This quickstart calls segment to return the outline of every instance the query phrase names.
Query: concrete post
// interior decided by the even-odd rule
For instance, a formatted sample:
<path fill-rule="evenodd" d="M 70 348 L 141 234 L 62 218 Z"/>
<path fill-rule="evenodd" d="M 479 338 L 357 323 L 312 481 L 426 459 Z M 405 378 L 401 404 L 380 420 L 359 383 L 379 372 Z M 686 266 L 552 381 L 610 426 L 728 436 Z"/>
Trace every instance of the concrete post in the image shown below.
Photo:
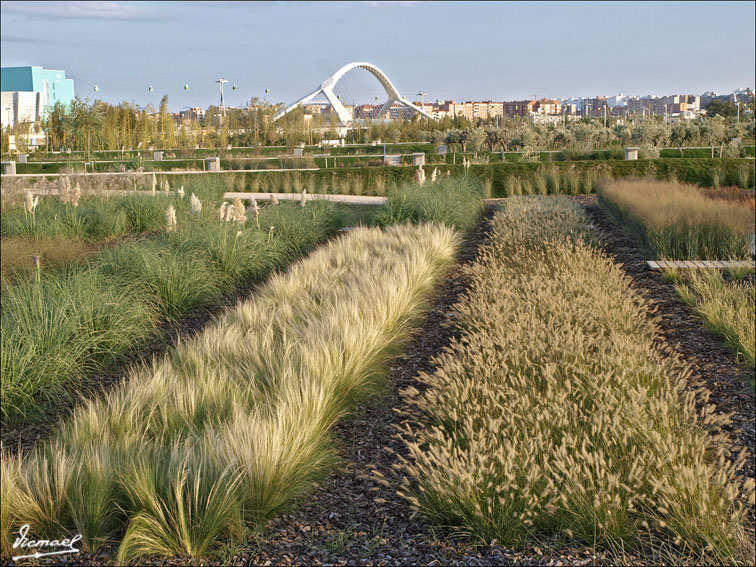
<path fill-rule="evenodd" d="M 10 161 L 8 162 L 2 162 L 3 174 L 8 175 L 16 175 L 16 162 L 14 161 Z"/>
<path fill-rule="evenodd" d="M 157 151 L 153 152 L 153 160 L 156 161 L 162 161 L 163 157 L 163 152 L 161 151 Z"/>
<path fill-rule="evenodd" d="M 421 166 L 425 165 L 425 153 L 413 153 L 412 156 L 412 162 L 413 166 Z"/>
<path fill-rule="evenodd" d="M 637 147 L 626 147 L 625 150 L 625 160 L 637 160 L 638 158 L 638 154 L 639 148 Z"/>
<path fill-rule="evenodd" d="M 293 151 L 293 156 L 296 157 L 303 157 L 303 149 L 301 148 L 294 148 Z"/>
<path fill-rule="evenodd" d="M 221 171 L 220 164 L 220 158 L 218 157 L 205 158 L 207 167 L 207 171 L 211 172 L 217 172 Z"/>

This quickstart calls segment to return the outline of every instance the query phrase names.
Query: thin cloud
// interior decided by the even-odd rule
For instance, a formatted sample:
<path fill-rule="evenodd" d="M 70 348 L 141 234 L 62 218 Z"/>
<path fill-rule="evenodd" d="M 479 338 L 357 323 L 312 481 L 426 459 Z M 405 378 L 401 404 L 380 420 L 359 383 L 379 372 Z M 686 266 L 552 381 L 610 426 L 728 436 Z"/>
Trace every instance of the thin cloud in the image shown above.
<path fill-rule="evenodd" d="M 48 1 L 30 2 L 12 1 L 2 2 L 2 12 L 12 13 L 43 18 L 66 19 L 130 20 L 156 19 L 154 14 L 138 6 L 127 5 L 119 2 L 101 0 L 103 1 Z"/>
<path fill-rule="evenodd" d="M 411 7 L 416 6 L 420 2 L 413 0 L 408 0 L 404 1 L 400 0 L 369 0 L 364 2 L 368 6 L 376 8 L 391 7 L 397 6 L 402 7 Z"/>
<path fill-rule="evenodd" d="M 33 38 L 35 39 L 23 37 L 4 35 L 0 38 L 2 42 L 15 43 L 34 43 L 39 41 L 39 38 Z M 43 39 L 42 41 L 47 41 Z"/>

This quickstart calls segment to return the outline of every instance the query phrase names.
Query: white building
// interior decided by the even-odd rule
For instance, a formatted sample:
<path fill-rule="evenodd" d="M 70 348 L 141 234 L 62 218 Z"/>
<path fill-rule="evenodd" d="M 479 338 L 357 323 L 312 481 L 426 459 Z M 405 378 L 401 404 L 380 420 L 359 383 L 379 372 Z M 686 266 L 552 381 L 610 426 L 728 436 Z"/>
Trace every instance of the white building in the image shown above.
<path fill-rule="evenodd" d="M 627 95 L 620 93 L 620 94 L 607 98 L 607 104 L 610 108 L 626 106 L 627 104 Z"/>
<path fill-rule="evenodd" d="M 1 118 L 2 128 L 11 127 L 15 127 L 17 124 L 41 120 L 44 114 L 43 97 L 43 93 L 39 92 L 19 91 L 1 92 L 0 106 L 2 111 Z"/>
<path fill-rule="evenodd" d="M 583 110 L 583 97 L 577 98 L 559 99 L 563 107 L 569 105 L 574 105 L 579 113 Z"/>

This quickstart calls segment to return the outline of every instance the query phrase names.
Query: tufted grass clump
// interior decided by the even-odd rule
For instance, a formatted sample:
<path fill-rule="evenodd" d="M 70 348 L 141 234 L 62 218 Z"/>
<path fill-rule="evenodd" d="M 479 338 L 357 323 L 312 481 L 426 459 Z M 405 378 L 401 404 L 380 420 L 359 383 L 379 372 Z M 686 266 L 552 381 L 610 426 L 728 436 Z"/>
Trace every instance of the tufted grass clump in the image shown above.
<path fill-rule="evenodd" d="M 96 270 L 77 269 L 56 273 L 43 272 L 39 282 L 17 281 L 3 286 L 1 349 L 2 369 L 0 376 L 2 419 L 4 423 L 39 418 L 49 406 L 71 398 L 70 387 L 77 383 L 82 374 L 99 370 L 116 361 L 130 348 L 140 344 L 154 329 L 158 314 L 150 305 L 135 298 L 133 285 L 124 281 L 119 287 Z"/>
<path fill-rule="evenodd" d="M 616 181 L 602 181 L 598 187 L 599 203 L 622 224 L 640 239 L 647 253 L 654 259 L 701 260 L 750 259 L 750 238 L 756 229 L 753 211 L 746 202 L 711 198 L 705 195 L 695 186 L 675 182 L 646 179 L 631 179 Z"/>
<path fill-rule="evenodd" d="M 469 230 L 477 223 L 484 209 L 483 200 L 484 188 L 474 177 L 466 175 L 452 178 L 442 178 L 433 183 L 404 185 L 396 188 L 389 192 L 386 204 L 376 213 L 376 223 L 380 226 L 398 223 L 441 222 L 461 230 Z"/>
<path fill-rule="evenodd" d="M 330 242 L 284 272 L 275 275 L 250 298 L 229 309 L 210 325 L 150 364 L 133 368 L 121 386 L 77 408 L 54 438 L 22 457 L 7 453 L 2 456 L 2 552 L 5 556 L 20 522 L 29 523 L 33 537 L 91 528 L 90 550 L 95 550 L 104 539 L 121 538 L 115 560 L 122 562 L 149 556 L 207 556 L 224 543 L 241 543 L 248 529 L 258 529 L 307 493 L 335 461 L 330 432 L 334 424 L 352 409 L 357 401 L 386 390 L 387 365 L 416 327 L 433 288 L 454 260 L 461 236 L 448 226 L 428 225 L 356 229 Z M 91 482 L 79 482 L 78 465 L 90 471 Z M 302 210 L 305 215 L 317 205 L 311 202 Z"/>
<path fill-rule="evenodd" d="M 753 281 L 747 278 L 740 281 L 726 281 L 718 270 L 690 270 L 675 283 L 676 290 L 681 299 L 691 306 L 702 319 L 709 330 L 724 337 L 726 345 L 735 353 L 737 360 L 752 369 L 756 368 L 756 328 L 754 324 L 754 315 L 756 311 L 756 292 Z"/>
<path fill-rule="evenodd" d="M 424 391 L 411 388 L 404 393 L 409 404 L 408 425 L 401 434 L 408 452 L 401 460 L 404 477 L 400 492 L 434 527 L 479 542 L 521 545 L 531 536 L 560 534 L 590 546 L 615 549 L 658 546 L 708 561 L 747 560 L 752 550 L 742 528 L 748 509 L 754 505 L 754 480 L 737 474 L 745 466 L 745 454 L 738 455 L 721 428 L 728 422 L 707 403 L 707 393 L 687 387 L 690 369 L 660 343 L 658 325 L 649 318 L 649 308 L 617 265 L 590 243 L 586 215 L 573 204 L 560 199 L 510 198 L 494 219 L 492 236 L 470 271 L 471 289 L 453 311 L 461 336 L 436 358 L 437 371 L 421 375 Z"/>

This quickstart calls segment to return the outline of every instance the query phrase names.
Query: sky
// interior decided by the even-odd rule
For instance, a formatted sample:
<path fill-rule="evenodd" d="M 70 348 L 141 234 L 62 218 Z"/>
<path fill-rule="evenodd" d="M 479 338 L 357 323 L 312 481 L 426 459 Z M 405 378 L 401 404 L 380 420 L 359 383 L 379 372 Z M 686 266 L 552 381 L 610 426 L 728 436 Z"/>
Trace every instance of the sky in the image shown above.
<path fill-rule="evenodd" d="M 428 93 L 424 100 L 516 100 L 537 97 L 561 98 L 619 94 L 728 93 L 737 88 L 754 87 L 756 62 L 755 2 L 402 2 L 380 1 L 328 2 L 246 2 L 4 1 L 0 3 L 0 60 L 3 67 L 35 65 L 66 71 L 79 97 L 157 105 L 165 93 L 174 112 L 188 106 L 206 106 L 220 102 L 216 80 L 221 75 L 230 81 L 225 88 L 225 105 L 242 105 L 253 97 L 291 103 L 318 87 L 323 80 L 349 61 L 368 61 L 382 69 L 401 93 L 412 101 L 419 90 Z"/>

